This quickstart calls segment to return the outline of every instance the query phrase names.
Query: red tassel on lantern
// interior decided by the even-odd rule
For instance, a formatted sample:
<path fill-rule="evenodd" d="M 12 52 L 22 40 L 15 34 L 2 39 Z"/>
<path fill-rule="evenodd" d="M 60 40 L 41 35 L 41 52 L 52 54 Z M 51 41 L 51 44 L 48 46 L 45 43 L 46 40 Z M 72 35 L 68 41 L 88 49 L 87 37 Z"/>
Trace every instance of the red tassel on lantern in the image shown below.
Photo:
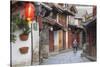
<path fill-rule="evenodd" d="M 31 3 L 27 3 L 25 6 L 25 18 L 29 21 L 33 21 L 35 17 L 35 8 L 33 4 Z"/>

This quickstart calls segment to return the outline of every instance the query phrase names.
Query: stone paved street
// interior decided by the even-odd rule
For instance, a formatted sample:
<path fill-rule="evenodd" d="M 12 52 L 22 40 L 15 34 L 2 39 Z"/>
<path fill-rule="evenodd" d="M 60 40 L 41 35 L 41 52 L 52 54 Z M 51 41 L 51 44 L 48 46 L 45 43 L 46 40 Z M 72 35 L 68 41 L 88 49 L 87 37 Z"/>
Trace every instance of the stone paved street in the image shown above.
<path fill-rule="evenodd" d="M 63 53 L 53 56 L 52 56 L 45 60 L 44 61 L 42 64 L 42 65 L 47 64 L 45 65 L 52 64 L 61 64 L 70 63 L 74 63 L 85 62 L 89 62 L 91 60 L 86 59 L 88 58 L 82 57 L 81 56 L 82 51 L 80 50 L 76 53 L 76 54 L 72 52 L 74 51 L 66 52 L 68 53 Z"/>

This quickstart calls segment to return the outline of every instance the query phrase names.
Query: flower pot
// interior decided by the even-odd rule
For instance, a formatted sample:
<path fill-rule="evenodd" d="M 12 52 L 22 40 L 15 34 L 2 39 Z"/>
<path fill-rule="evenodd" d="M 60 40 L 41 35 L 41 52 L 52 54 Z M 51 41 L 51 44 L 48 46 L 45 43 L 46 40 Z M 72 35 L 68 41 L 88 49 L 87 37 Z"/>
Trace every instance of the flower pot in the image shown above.
<path fill-rule="evenodd" d="M 25 54 L 29 52 L 28 51 L 29 47 L 23 47 L 19 48 L 19 50 L 21 54 Z"/>
<path fill-rule="evenodd" d="M 21 34 L 20 36 L 20 40 L 25 41 L 28 39 L 28 34 Z"/>

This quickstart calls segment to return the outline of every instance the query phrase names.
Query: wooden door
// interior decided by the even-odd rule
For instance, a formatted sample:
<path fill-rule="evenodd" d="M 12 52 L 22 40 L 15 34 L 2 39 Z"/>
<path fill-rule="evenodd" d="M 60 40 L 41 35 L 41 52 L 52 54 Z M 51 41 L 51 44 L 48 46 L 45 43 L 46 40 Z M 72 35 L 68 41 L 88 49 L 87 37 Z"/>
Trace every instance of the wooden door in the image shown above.
<path fill-rule="evenodd" d="M 54 51 L 54 32 L 53 31 L 49 31 L 49 50 L 50 52 Z"/>
<path fill-rule="evenodd" d="M 58 39 L 59 43 L 59 50 L 62 50 L 63 48 L 63 35 L 62 31 L 59 31 L 59 41 Z"/>
<path fill-rule="evenodd" d="M 73 42 L 73 35 L 71 31 L 68 31 L 68 48 L 72 48 Z"/>

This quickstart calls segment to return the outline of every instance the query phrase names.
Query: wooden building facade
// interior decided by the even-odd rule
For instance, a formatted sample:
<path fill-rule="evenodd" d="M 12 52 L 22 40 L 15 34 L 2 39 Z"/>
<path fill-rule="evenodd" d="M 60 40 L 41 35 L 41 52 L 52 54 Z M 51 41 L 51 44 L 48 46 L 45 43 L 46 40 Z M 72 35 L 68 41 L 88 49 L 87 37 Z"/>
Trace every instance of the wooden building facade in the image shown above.
<path fill-rule="evenodd" d="M 90 20 L 89 18 L 86 22 L 85 24 L 84 22 L 84 27 L 86 30 L 86 36 L 87 34 L 86 38 L 87 42 L 86 40 L 87 44 L 86 48 L 84 52 L 86 57 L 90 59 L 91 60 L 96 61 L 97 59 L 97 49 L 96 36 L 96 25 L 97 21 L 96 12 L 96 6 L 94 6 L 93 9 L 93 15 Z"/>

